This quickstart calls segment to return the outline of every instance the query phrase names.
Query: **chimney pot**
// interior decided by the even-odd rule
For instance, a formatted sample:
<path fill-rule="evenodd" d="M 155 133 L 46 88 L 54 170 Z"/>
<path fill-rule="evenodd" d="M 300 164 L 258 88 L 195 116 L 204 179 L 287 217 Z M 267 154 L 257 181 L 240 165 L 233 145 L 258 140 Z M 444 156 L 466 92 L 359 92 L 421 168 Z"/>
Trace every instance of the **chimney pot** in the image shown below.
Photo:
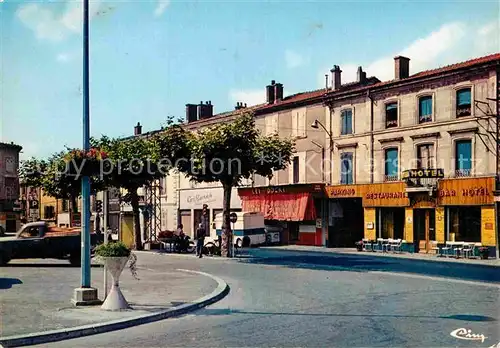
<path fill-rule="evenodd" d="M 333 69 L 329 70 L 332 74 L 332 89 L 335 90 L 339 90 L 341 86 L 341 75 L 342 71 L 341 71 L 339 66 L 338 65 L 334 65 Z"/>
<path fill-rule="evenodd" d="M 275 93 L 274 91 L 275 98 L 275 102 L 281 101 L 283 98 L 283 84 L 279 83 L 276 83 L 274 86 Z"/>
<path fill-rule="evenodd" d="M 271 85 L 275 85 L 276 81 L 275 83 L 275 80 L 272 80 L 271 83 Z"/>
<path fill-rule="evenodd" d="M 406 57 L 402 56 L 397 56 L 394 58 L 395 62 L 395 79 L 398 80 L 406 78 L 410 77 L 409 76 L 409 65 L 410 59 Z"/>
<path fill-rule="evenodd" d="M 361 66 L 359 66 L 357 72 L 357 81 L 358 83 L 362 83 L 365 82 L 366 78 L 366 73 L 363 71 Z"/>
<path fill-rule="evenodd" d="M 134 134 L 135 136 L 143 134 L 142 133 L 142 127 L 139 121 L 136 126 L 134 128 Z"/>
<path fill-rule="evenodd" d="M 247 103 L 245 103 L 244 105 L 245 109 L 247 107 Z"/>

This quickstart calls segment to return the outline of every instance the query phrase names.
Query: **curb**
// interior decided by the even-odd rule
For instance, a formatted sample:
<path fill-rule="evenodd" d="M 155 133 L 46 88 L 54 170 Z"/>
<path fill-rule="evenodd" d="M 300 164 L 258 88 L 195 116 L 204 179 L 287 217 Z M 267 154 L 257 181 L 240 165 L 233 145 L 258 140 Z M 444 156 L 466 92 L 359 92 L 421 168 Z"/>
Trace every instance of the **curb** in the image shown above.
<path fill-rule="evenodd" d="M 374 253 L 358 253 L 360 254 L 338 251 L 307 250 L 293 249 L 281 249 L 269 247 L 262 247 L 261 250 L 271 250 L 281 252 L 288 252 L 309 253 L 335 255 L 350 255 L 366 257 L 371 258 L 386 258 L 394 260 L 403 260 L 437 264 L 444 265 L 461 265 L 467 267 L 475 267 L 496 268 L 500 268 L 500 262 L 493 261 L 495 264 L 490 264 L 478 263 L 478 264 L 463 262 L 452 259 L 440 260 L 439 259 L 431 260 L 415 258 L 406 257 L 393 255 L 385 255 Z"/>
<path fill-rule="evenodd" d="M 143 315 L 131 318 L 81 326 L 57 330 L 37 332 L 32 334 L 3 337 L 0 338 L 0 347 L 17 347 L 42 344 L 59 341 L 77 338 L 114 331 L 149 323 L 173 317 L 177 317 L 215 303 L 225 297 L 230 292 L 230 287 L 225 281 L 218 277 L 203 272 L 181 269 L 176 269 L 179 271 L 197 274 L 209 277 L 216 281 L 218 284 L 217 288 L 210 294 L 200 298 L 190 303 L 171 308 L 167 310 L 155 313 Z"/>

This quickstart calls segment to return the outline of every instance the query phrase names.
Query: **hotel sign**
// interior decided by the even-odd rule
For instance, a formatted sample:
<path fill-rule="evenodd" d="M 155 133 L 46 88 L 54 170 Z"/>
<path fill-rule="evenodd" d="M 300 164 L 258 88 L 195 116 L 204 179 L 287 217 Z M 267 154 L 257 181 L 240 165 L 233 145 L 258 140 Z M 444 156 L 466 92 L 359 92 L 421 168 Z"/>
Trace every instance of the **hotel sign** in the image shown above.
<path fill-rule="evenodd" d="M 403 171 L 402 176 L 403 179 L 410 179 L 431 178 L 444 178 L 444 170 L 442 169 L 410 169 L 412 170 L 407 170 Z"/>
<path fill-rule="evenodd" d="M 488 178 L 475 178 L 449 179 L 440 181 L 438 189 L 439 205 L 485 205 L 494 204 L 494 199 L 493 192 L 495 188 L 495 180 L 492 176 Z"/>

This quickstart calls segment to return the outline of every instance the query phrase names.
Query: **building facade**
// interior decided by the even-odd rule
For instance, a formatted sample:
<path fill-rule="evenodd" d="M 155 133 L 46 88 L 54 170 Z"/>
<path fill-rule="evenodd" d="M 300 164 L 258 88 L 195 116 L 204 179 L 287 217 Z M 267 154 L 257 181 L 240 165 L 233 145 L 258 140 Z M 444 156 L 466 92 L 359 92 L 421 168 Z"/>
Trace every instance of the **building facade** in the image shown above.
<path fill-rule="evenodd" d="M 18 201 L 19 199 L 19 178 L 18 174 L 19 162 L 19 154 L 23 147 L 14 144 L 0 143 L 0 234 L 5 231 L 14 232 L 19 228 L 20 212 Z"/>
<path fill-rule="evenodd" d="M 405 239 L 410 251 L 429 253 L 434 251 L 433 246 L 450 241 L 476 242 L 488 247 L 493 256 L 498 245 L 494 196 L 495 178 L 498 173 L 497 151 L 498 139 L 496 124 L 499 82 L 500 53 L 441 68 L 410 75 L 410 58 L 395 57 L 395 76 L 393 80 L 345 92 L 333 90 L 324 96 L 330 115 L 327 120 L 333 143 L 333 162 L 338 164 L 331 167 L 331 185 L 327 187 L 329 202 L 329 246 L 353 246 L 355 240 L 384 238 Z M 352 216 L 364 217 L 363 221 Z"/>

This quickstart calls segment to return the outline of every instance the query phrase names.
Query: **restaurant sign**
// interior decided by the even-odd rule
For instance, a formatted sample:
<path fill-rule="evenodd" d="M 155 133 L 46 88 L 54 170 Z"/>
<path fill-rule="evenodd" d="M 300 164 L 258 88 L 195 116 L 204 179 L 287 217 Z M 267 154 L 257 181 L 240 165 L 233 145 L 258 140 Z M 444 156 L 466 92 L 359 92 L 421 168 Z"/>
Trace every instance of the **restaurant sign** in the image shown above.
<path fill-rule="evenodd" d="M 406 170 L 402 172 L 402 178 L 405 179 L 409 179 L 430 178 L 444 178 L 444 170 L 442 169 L 413 169 L 409 170 Z"/>
<path fill-rule="evenodd" d="M 440 181 L 438 189 L 439 205 L 485 205 L 494 204 L 494 198 L 493 193 L 495 186 L 495 180 L 492 176 L 488 178 L 474 178 L 454 179 L 444 180 Z"/>

